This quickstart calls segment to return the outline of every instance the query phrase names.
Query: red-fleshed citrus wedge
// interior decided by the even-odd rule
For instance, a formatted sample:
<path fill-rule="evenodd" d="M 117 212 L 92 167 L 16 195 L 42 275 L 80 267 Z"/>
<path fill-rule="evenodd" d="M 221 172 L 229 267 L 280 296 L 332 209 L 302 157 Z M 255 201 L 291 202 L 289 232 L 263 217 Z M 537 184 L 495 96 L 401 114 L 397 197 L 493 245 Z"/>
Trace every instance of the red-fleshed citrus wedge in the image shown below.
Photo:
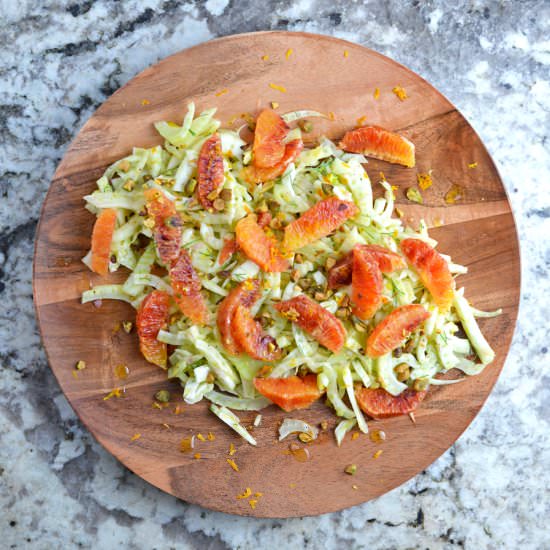
<path fill-rule="evenodd" d="M 369 253 L 364 253 L 361 249 L 355 248 L 352 253 L 352 277 L 351 300 L 353 307 L 353 314 L 363 320 L 367 320 L 373 317 L 376 312 L 382 304 L 383 280 L 382 273 L 376 260 Z"/>
<path fill-rule="evenodd" d="M 253 358 L 262 361 L 273 361 L 279 359 L 282 353 L 281 349 L 277 345 L 275 339 L 271 336 L 265 333 L 260 323 L 253 318 L 249 308 L 242 305 L 237 305 L 231 324 L 231 333 L 235 342 L 239 348 Z"/>
<path fill-rule="evenodd" d="M 373 258 L 378 264 L 379 269 L 384 273 L 389 273 L 407 267 L 404 259 L 398 254 L 384 247 L 376 245 L 356 245 L 356 248 Z M 351 252 L 339 260 L 328 272 L 328 287 L 333 289 L 350 284 L 352 276 L 353 250 Z"/>
<path fill-rule="evenodd" d="M 398 307 L 394 310 L 379 323 L 367 339 L 366 348 L 366 354 L 370 357 L 374 358 L 379 357 L 388 353 L 400 346 L 403 341 L 412 332 L 418 328 L 430 315 L 421 305 L 415 304 Z"/>
<path fill-rule="evenodd" d="M 249 259 L 256 263 L 263 270 L 269 272 L 281 272 L 289 269 L 289 263 L 283 256 L 275 239 L 267 234 L 257 223 L 257 218 L 255 214 L 250 214 L 238 221 L 235 229 L 236 233 L 236 240 L 239 247 Z"/>
<path fill-rule="evenodd" d="M 223 246 L 220 252 L 219 258 L 218 260 L 220 266 L 226 263 L 238 249 L 237 241 L 233 238 L 225 238 Z"/>
<path fill-rule="evenodd" d="M 287 252 L 291 252 L 326 236 L 339 227 L 347 220 L 355 216 L 359 211 L 356 205 L 352 202 L 339 199 L 335 197 L 330 197 L 319 202 L 305 212 L 298 218 L 285 227 L 283 246 L 283 250 Z"/>
<path fill-rule="evenodd" d="M 103 209 L 97 218 L 92 231 L 91 254 L 91 267 L 94 272 L 100 275 L 107 275 L 111 252 L 111 244 L 116 222 L 116 209 Z"/>
<path fill-rule="evenodd" d="M 172 287 L 174 300 L 178 305 L 183 314 L 189 318 L 194 324 L 203 325 L 207 323 L 209 315 L 205 300 L 201 293 L 201 282 L 199 277 L 192 264 L 191 259 L 188 253 L 185 249 L 181 249 L 179 257 L 172 265 L 169 272 Z"/>
<path fill-rule="evenodd" d="M 303 377 L 293 376 L 286 378 L 254 378 L 254 385 L 258 392 L 267 398 L 287 412 L 299 409 L 304 409 L 309 408 L 312 403 L 319 399 L 322 395 L 317 385 L 317 375 L 310 374 Z"/>
<path fill-rule="evenodd" d="M 274 305 L 274 306 L 283 316 L 296 324 L 315 339 L 322 345 L 337 354 L 344 345 L 346 338 L 346 331 L 341 321 L 330 312 L 316 302 L 304 295 L 300 295 Z"/>
<path fill-rule="evenodd" d="M 249 308 L 257 301 L 260 296 L 260 281 L 257 279 L 252 279 L 243 282 L 233 289 L 223 300 L 218 306 L 217 319 L 217 325 L 220 335 L 222 344 L 227 351 L 234 355 L 238 355 L 241 350 L 234 340 L 231 331 L 231 324 L 238 305 L 242 305 Z"/>
<path fill-rule="evenodd" d="M 140 350 L 146 360 L 162 368 L 166 368 L 167 356 L 167 345 L 157 340 L 158 332 L 167 325 L 168 321 L 170 297 L 166 292 L 154 290 L 144 298 L 139 307 L 136 319 L 136 326 L 139 339 L 139 344 Z"/>
<path fill-rule="evenodd" d="M 270 212 L 268 211 L 264 211 L 266 212 L 259 212 L 257 215 L 257 221 L 258 225 L 262 228 L 268 227 L 270 224 L 272 220 L 272 216 Z"/>
<path fill-rule="evenodd" d="M 287 168 L 299 155 L 303 148 L 303 143 L 301 139 L 291 140 L 286 146 L 283 157 L 280 162 L 271 167 L 261 167 L 254 165 L 250 165 L 244 168 L 242 172 L 243 179 L 250 183 L 259 183 L 272 180 L 283 174 Z"/>
<path fill-rule="evenodd" d="M 147 200 L 147 210 L 149 214 L 154 220 L 154 225 L 153 232 L 159 258 L 167 267 L 178 258 L 181 244 L 182 230 L 182 222 L 173 202 L 163 193 L 157 189 L 153 188 L 145 190 L 145 196 Z"/>
<path fill-rule="evenodd" d="M 446 261 L 437 251 L 424 241 L 417 239 L 406 239 L 401 242 L 401 248 L 408 261 L 415 269 L 418 273 L 423 283 L 429 291 L 441 311 L 447 311 L 451 305 L 454 297 L 455 283 Z"/>
<path fill-rule="evenodd" d="M 221 139 L 219 134 L 214 134 L 204 142 L 200 151 L 197 163 L 197 197 L 203 208 L 209 211 L 213 211 L 213 203 L 215 198 L 211 196 L 219 191 L 223 184 L 224 180 L 224 174 L 223 159 L 221 145 Z"/>
<path fill-rule="evenodd" d="M 374 419 L 382 419 L 407 414 L 414 411 L 423 400 L 427 392 L 425 391 L 415 391 L 411 389 L 407 389 L 397 396 L 392 395 L 382 388 L 372 389 L 362 387 L 355 392 L 357 401 L 361 409 L 370 417 Z"/>
<path fill-rule="evenodd" d="M 267 168 L 275 166 L 282 160 L 285 153 L 285 146 L 284 139 L 286 138 L 289 128 L 282 118 L 274 111 L 270 109 L 264 109 L 257 118 L 254 134 L 253 150 L 254 158 L 254 166 L 261 168 Z"/>
<path fill-rule="evenodd" d="M 362 127 L 346 132 L 338 146 L 348 152 L 355 153 L 360 153 L 381 160 L 403 165 L 407 167 L 415 167 L 415 148 L 414 144 L 404 137 L 396 133 L 387 130 L 375 125 Z"/>

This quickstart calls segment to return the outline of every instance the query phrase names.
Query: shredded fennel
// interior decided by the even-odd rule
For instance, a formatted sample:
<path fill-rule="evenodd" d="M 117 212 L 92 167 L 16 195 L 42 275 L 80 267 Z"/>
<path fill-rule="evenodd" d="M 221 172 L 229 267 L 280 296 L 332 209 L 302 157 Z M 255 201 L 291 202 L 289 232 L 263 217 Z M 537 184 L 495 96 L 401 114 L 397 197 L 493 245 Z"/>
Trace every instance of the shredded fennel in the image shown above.
<path fill-rule="evenodd" d="M 203 296 L 214 319 L 221 300 L 238 284 L 254 277 L 262 281 L 262 296 L 252 310 L 256 317 L 265 315 L 269 322 L 266 330 L 283 350 L 283 357 L 271 365 L 270 377 L 288 377 L 304 370 L 317 375 L 317 385 L 341 420 L 334 432 L 338 445 L 355 425 L 365 433 L 369 428 L 355 396 L 354 386 L 381 387 L 393 395 L 398 395 L 420 378 L 436 385 L 459 382 L 436 378 L 454 367 L 469 375 L 478 374 L 495 357 L 475 318 L 490 318 L 501 312 L 483 312 L 470 305 L 461 290 L 454 293 L 453 307 L 446 313 L 437 313 L 437 306 L 412 267 L 384 275 L 384 295 L 387 299 L 373 320 L 358 325 L 352 315 L 343 322 L 348 335 L 343 350 L 335 355 L 294 324 L 276 314 L 273 304 L 316 288 L 325 293 L 327 282 L 326 260 L 340 258 L 358 244 L 378 244 L 398 253 L 400 240 L 411 237 L 436 245 L 423 222 L 417 230 L 404 226 L 398 217 L 393 217 L 395 194 L 387 181 L 381 181 L 383 196 L 376 198 L 361 155 L 345 153 L 324 137 L 316 147 L 305 149 L 280 178 L 252 189 L 241 177 L 242 170 L 251 161 L 251 152 L 237 131 L 221 129 L 213 108 L 196 115 L 194 103 L 190 103 L 181 125 L 166 120 L 154 124 L 165 143 L 148 149 L 135 147 L 130 155 L 113 163 L 97 182 L 97 190 L 84 197 L 87 209 L 96 214 L 109 207 L 117 211 L 117 223 L 111 246 L 110 272 L 122 268 L 131 271 L 123 283 L 99 285 L 82 293 L 82 303 L 107 299 L 122 300 L 137 308 L 150 290 L 157 289 L 173 294 L 169 278 L 155 271 L 161 265 L 151 231 L 146 222 L 144 188 L 155 187 L 174 203 L 184 225 L 182 246 L 186 248 L 201 280 Z M 209 399 L 212 412 L 254 446 L 257 442 L 229 409 L 258 411 L 272 403 L 255 389 L 254 381 L 264 364 L 244 356 L 231 356 L 221 344 L 215 321 L 204 328 L 195 326 L 182 316 L 172 315 L 169 325 L 161 330 L 156 339 L 174 347 L 169 360 L 168 377 L 180 379 L 187 404 Z M 299 280 L 291 280 L 288 273 L 263 273 L 258 266 L 243 255 L 232 256 L 220 265 L 221 251 L 226 239 L 234 239 L 236 221 L 263 205 L 276 205 L 272 216 L 286 224 L 314 205 L 325 192 L 355 203 L 361 212 L 331 235 L 307 246 L 290 258 L 292 271 Z M 412 335 L 407 343 L 408 351 L 399 357 L 388 354 L 373 360 L 363 354 L 366 335 L 396 306 L 421 303 L 431 314 L 422 331 Z M 220 134 L 224 159 L 224 188 L 227 192 L 224 211 L 205 212 L 193 199 L 197 176 L 197 161 L 202 144 L 217 130 Z M 305 117 L 325 117 L 314 110 L 297 110 L 282 116 L 289 123 Z M 320 304 L 333 313 L 337 312 L 344 292 L 324 297 Z M 411 368 L 408 381 L 399 380 L 395 368 L 404 361 Z M 459 275 L 468 271 L 444 255 L 452 274 Z M 286 140 L 299 138 L 300 130 L 293 129 Z M 468 338 L 457 336 L 460 323 Z M 91 267 L 91 253 L 82 260 Z M 257 415 L 255 425 L 259 426 L 261 415 Z M 145 249 L 138 244 L 148 239 Z M 481 362 L 474 361 L 474 352 Z"/>

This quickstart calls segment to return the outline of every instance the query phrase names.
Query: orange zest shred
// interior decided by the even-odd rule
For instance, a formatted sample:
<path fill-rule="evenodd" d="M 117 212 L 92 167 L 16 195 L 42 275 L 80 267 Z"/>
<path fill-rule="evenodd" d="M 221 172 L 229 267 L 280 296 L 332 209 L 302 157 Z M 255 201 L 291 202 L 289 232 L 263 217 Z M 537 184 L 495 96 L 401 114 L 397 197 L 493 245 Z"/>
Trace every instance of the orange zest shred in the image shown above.
<path fill-rule="evenodd" d="M 218 97 L 227 93 L 228 91 L 228 89 L 223 89 L 221 90 L 215 94 L 216 96 L 217 97 Z"/>
<path fill-rule="evenodd" d="M 152 403 L 152 408 L 161 409 L 162 409 L 162 407 L 159 403 L 155 401 L 155 402 Z"/>
<path fill-rule="evenodd" d="M 235 447 L 233 443 L 231 443 L 229 449 L 229 455 L 232 456 L 234 455 L 236 451 Z"/>
<path fill-rule="evenodd" d="M 198 433 L 196 437 L 198 437 L 196 438 L 203 442 L 206 441 L 205 437 L 200 433 Z"/>
<path fill-rule="evenodd" d="M 277 84 L 271 83 L 269 83 L 269 87 L 273 89 L 281 92 L 284 93 L 287 91 L 285 87 Z"/>
<path fill-rule="evenodd" d="M 292 481 L 289 485 L 290 488 L 293 489 L 296 487 L 296 483 L 292 483 Z"/>
<path fill-rule="evenodd" d="M 378 100 L 380 96 L 380 90 L 377 86 L 374 91 L 373 96 L 375 100 Z"/>
<path fill-rule="evenodd" d="M 331 110 L 328 114 L 328 116 L 329 120 L 334 121 L 335 119 L 335 115 Z"/>
<path fill-rule="evenodd" d="M 365 123 L 367 119 L 367 117 L 366 116 L 362 116 L 356 120 L 356 125 L 359 126 L 363 126 Z"/>
<path fill-rule="evenodd" d="M 349 52 L 348 50 L 344 50 L 344 58 L 350 57 L 349 56 Z"/>
<path fill-rule="evenodd" d="M 199 459 L 201 459 L 201 453 L 195 453 L 194 456 L 194 458 L 198 460 Z"/>
<path fill-rule="evenodd" d="M 291 56 L 293 54 L 293 50 L 294 49 L 291 48 L 287 49 L 287 50 L 285 54 L 286 59 L 288 60 Z"/>
<path fill-rule="evenodd" d="M 254 510 L 255 509 L 257 504 L 257 500 L 253 499 L 250 499 L 249 502 L 249 504 L 252 510 Z"/>
<path fill-rule="evenodd" d="M 182 410 L 181 406 L 179 405 L 177 405 L 174 410 L 174 414 L 178 415 L 181 414 Z"/>
<path fill-rule="evenodd" d="M 468 164 L 468 168 L 473 169 L 477 167 L 478 165 L 478 163 L 477 162 L 473 162 Z"/>
<path fill-rule="evenodd" d="M 378 450 L 373 454 L 373 458 L 376 459 L 380 457 L 383 452 L 383 451 L 384 450 L 380 449 Z"/>
<path fill-rule="evenodd" d="M 268 61 L 269 59 L 269 55 L 264 55 L 260 58 L 264 61 Z"/>
<path fill-rule="evenodd" d="M 72 370 L 71 372 L 73 377 L 76 379 L 78 378 L 78 371 L 76 370 Z"/>
<path fill-rule="evenodd" d="M 110 393 L 103 397 L 104 402 L 105 401 L 113 397 L 117 397 L 118 398 L 122 396 L 123 392 L 124 391 L 120 388 L 114 388 Z"/>
<path fill-rule="evenodd" d="M 146 106 L 144 105 L 149 105 L 150 103 L 151 102 L 147 99 L 142 99 L 141 104 L 141 105 Z"/>
<path fill-rule="evenodd" d="M 135 441 L 141 437 L 141 433 L 137 433 L 135 434 L 131 437 L 131 441 Z"/>
<path fill-rule="evenodd" d="M 392 90 L 392 91 L 400 101 L 405 101 L 408 97 L 406 91 L 403 87 L 399 86 L 395 86 Z"/>
<path fill-rule="evenodd" d="M 252 489 L 251 491 L 250 487 L 247 487 L 243 493 L 236 496 L 237 499 L 245 499 L 249 498 L 252 494 Z"/>
<path fill-rule="evenodd" d="M 263 496 L 263 493 L 259 492 L 257 492 L 253 495 L 258 498 L 259 498 Z"/>
<path fill-rule="evenodd" d="M 233 459 L 227 458 L 226 460 L 227 462 L 231 467 L 234 471 L 239 472 L 239 468 L 238 466 Z"/>
<path fill-rule="evenodd" d="M 163 423 L 162 426 L 169 430 L 171 429 L 171 426 L 167 423 Z"/>
<path fill-rule="evenodd" d="M 354 432 L 351 437 L 352 440 L 354 440 L 358 439 L 360 434 L 358 433 L 360 432 Z"/>
<path fill-rule="evenodd" d="M 272 109 L 274 109 L 274 110 L 278 108 L 279 107 L 279 103 L 277 102 L 272 101 L 271 104 Z"/>
<path fill-rule="evenodd" d="M 420 189 L 425 190 L 432 186 L 433 184 L 432 178 L 430 173 L 420 174 L 420 172 L 417 176 L 418 186 L 419 184 Z"/>
<path fill-rule="evenodd" d="M 215 436 L 212 432 L 208 432 L 207 438 L 209 441 L 213 441 L 215 440 Z"/>

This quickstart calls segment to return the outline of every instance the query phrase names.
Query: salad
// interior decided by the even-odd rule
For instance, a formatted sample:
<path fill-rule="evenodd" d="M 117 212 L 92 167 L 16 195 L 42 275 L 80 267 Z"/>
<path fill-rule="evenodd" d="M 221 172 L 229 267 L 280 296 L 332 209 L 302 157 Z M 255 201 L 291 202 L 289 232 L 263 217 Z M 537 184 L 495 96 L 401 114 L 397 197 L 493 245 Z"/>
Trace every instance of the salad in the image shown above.
<path fill-rule="evenodd" d="M 404 137 L 372 125 L 348 131 L 338 145 L 323 137 L 314 148 L 304 148 L 301 130 L 310 130 L 310 118 L 323 115 L 314 111 L 295 111 L 282 116 L 268 108 L 255 119 L 253 144 L 246 143 L 237 131 L 221 129 L 213 108 L 196 115 L 192 102 L 181 125 L 168 121 L 154 124 L 165 143 L 149 149 L 134 148 L 131 154 L 108 167 L 93 193 L 85 197 L 86 208 L 96 216 L 90 251 L 82 261 L 100 276 L 123 268 L 129 275 L 123 284 L 102 284 L 83 293 L 82 303 L 107 299 L 124 300 L 136 309 L 136 328 L 143 357 L 182 383 L 184 401 L 191 404 L 207 399 L 212 412 L 252 444 L 257 443 L 233 411 L 260 410 L 274 403 L 286 411 L 306 408 L 322 397 L 340 419 L 335 432 L 338 445 L 352 427 L 368 432 L 367 418 L 378 419 L 414 412 L 431 386 L 460 382 L 437 376 L 455 368 L 470 376 L 480 373 L 496 356 L 481 332 L 475 318 L 498 315 L 477 310 L 470 305 L 454 279 L 468 270 L 438 251 L 423 222 L 417 230 L 405 226 L 394 214 L 394 188 L 382 177 L 383 197 L 373 199 L 373 188 L 364 166 L 368 156 L 411 167 L 415 164 L 414 145 Z"/>

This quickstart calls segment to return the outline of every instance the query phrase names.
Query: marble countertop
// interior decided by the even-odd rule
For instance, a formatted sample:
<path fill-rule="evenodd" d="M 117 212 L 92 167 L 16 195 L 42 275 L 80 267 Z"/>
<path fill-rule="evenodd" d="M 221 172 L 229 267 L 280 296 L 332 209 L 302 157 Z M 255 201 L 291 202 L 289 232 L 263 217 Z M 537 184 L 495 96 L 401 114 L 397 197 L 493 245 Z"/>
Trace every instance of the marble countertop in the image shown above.
<path fill-rule="evenodd" d="M 547 139 L 550 126 L 550 6 L 545 0 L 514 2 L 472 0 L 456 2 L 310 0 L 265 2 L 208 0 L 181 3 L 174 0 L 87 1 L 37 0 L 14 2 L 0 1 L 0 29 L 0 138 L 0 361 L 0 535 L 3 548 L 199 548 L 203 549 L 288 547 L 293 548 L 550 548 L 550 378 L 547 322 L 549 309 L 550 155 Z M 287 521 L 246 519 L 212 512 L 175 500 L 133 475 L 102 449 L 78 422 L 48 367 L 35 322 L 32 302 L 31 267 L 34 235 L 41 205 L 52 175 L 70 140 L 106 97 L 147 66 L 176 51 L 216 36 L 265 29 L 303 30 L 335 35 L 364 44 L 396 59 L 425 77 L 461 109 L 481 136 L 498 165 L 511 198 L 521 238 L 523 261 L 523 301 L 514 342 L 500 379 L 482 411 L 458 442 L 428 469 L 409 482 L 375 501 L 336 514 Z"/>

